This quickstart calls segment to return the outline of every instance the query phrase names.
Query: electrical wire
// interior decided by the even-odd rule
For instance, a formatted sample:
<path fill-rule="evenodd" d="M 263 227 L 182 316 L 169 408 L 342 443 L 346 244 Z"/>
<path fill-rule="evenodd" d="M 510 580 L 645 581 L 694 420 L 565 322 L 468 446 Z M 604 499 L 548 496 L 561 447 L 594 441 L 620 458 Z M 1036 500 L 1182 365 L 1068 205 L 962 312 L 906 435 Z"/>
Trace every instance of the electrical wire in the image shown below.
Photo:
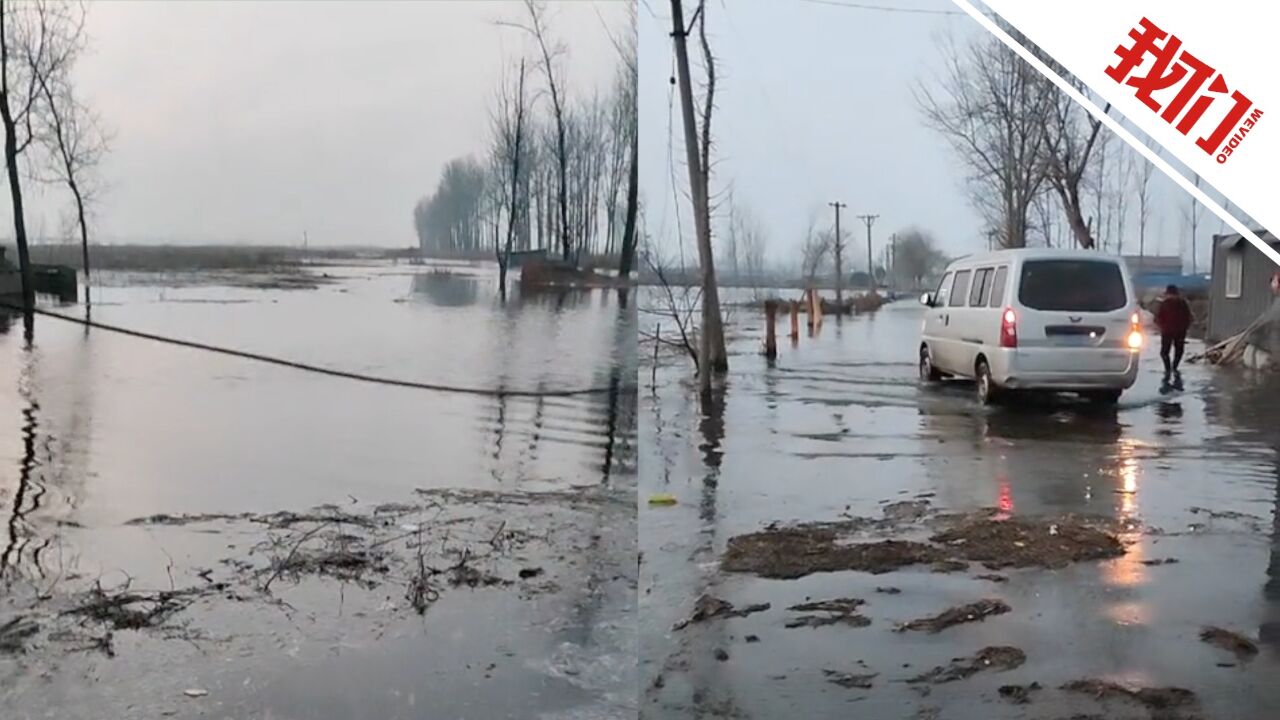
<path fill-rule="evenodd" d="M 329 376 L 384 385 L 449 393 L 500 397 L 564 397 L 601 394 L 633 390 L 636 385 L 622 385 L 556 390 L 515 390 L 500 388 L 482 388 L 430 383 L 384 377 L 320 366 L 200 342 L 169 337 L 89 320 L 37 307 L 32 309 L 32 313 L 100 330 L 158 342 L 226 355 Z M 0 302 L 0 307 L 23 313 L 23 306 Z"/>

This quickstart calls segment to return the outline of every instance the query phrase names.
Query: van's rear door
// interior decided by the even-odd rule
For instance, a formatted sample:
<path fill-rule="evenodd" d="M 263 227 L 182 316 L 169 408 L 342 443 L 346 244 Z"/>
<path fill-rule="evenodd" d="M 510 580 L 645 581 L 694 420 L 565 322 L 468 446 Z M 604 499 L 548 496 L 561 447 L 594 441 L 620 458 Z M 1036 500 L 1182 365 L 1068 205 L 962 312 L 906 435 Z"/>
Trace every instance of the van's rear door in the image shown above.
<path fill-rule="evenodd" d="M 1129 364 L 1127 342 L 1131 311 L 1130 290 L 1122 265 L 1117 261 L 1104 258 L 1063 258 L 1059 259 L 1028 259 L 1022 264 L 1016 297 L 1019 306 L 1017 326 L 1019 351 L 1019 366 L 1029 371 L 1054 372 L 1122 372 Z"/>

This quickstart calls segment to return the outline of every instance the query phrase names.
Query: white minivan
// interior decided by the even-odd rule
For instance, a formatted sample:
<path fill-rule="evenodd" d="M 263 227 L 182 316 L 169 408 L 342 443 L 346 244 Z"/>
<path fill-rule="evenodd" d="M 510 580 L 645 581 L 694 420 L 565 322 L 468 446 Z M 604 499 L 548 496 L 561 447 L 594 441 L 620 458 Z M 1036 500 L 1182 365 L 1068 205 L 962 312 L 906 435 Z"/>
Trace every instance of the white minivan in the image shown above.
<path fill-rule="evenodd" d="M 1040 248 L 1004 250 L 958 259 L 948 266 L 935 292 L 925 294 L 921 299 L 926 308 L 919 351 L 919 373 L 928 383 L 950 375 L 975 379 L 979 401 L 988 405 L 1002 393 L 1014 390 L 1037 390 L 1075 392 L 1100 402 L 1113 403 L 1135 382 L 1143 338 L 1137 301 L 1123 258 L 1092 251 Z"/>

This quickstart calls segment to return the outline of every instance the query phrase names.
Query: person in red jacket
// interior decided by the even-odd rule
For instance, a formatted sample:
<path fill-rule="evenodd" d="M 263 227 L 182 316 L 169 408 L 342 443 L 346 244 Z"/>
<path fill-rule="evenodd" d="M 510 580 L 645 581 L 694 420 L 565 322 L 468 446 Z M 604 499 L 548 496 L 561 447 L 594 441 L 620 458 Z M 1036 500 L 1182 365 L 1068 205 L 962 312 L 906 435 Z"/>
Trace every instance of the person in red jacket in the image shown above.
<path fill-rule="evenodd" d="M 1189 303 L 1181 296 L 1177 285 L 1168 285 L 1165 296 L 1160 303 L 1155 314 L 1155 322 L 1161 333 L 1161 348 L 1160 355 L 1164 365 L 1166 381 L 1171 374 L 1178 374 L 1178 368 L 1184 353 L 1186 336 L 1192 321 L 1192 314 Z M 1173 357 L 1171 362 L 1170 355 L 1171 348 L 1173 352 Z"/>

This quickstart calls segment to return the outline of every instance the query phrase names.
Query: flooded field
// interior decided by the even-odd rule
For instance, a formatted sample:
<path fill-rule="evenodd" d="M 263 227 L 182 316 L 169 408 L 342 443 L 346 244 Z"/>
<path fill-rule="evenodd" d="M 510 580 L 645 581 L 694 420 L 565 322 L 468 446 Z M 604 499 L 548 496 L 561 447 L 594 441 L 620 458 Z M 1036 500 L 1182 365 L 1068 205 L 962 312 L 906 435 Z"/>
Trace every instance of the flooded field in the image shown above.
<path fill-rule="evenodd" d="M 1271 679 L 1280 667 L 1280 559 L 1276 526 L 1279 469 L 1275 380 L 1197 366 L 1184 367 L 1184 393 L 1161 393 L 1159 361 L 1149 343 L 1140 379 L 1114 410 L 1092 407 L 1066 397 L 982 409 L 967 382 L 922 388 L 916 377 L 920 306 L 904 300 L 871 315 L 826 320 L 817 336 L 781 342 L 775 364 L 762 357 L 763 317 L 757 310 L 735 310 L 727 386 L 705 403 L 698 400 L 687 359 L 663 350 L 651 375 L 652 347 L 640 349 L 640 494 L 672 493 L 676 505 L 641 507 L 641 716 L 655 718 L 869 717 L 950 720 L 1001 718 L 1262 718 L 1280 704 L 1280 692 Z"/>
<path fill-rule="evenodd" d="M 34 346 L 25 347 L 19 322 L 0 335 L 0 503 L 5 513 L 0 572 L 7 590 L 0 604 L 0 686 L 6 718 L 193 717 L 241 718 L 624 717 L 635 714 L 635 311 L 613 291 L 515 294 L 502 306 L 490 266 L 376 264 L 312 268 L 308 278 L 222 274 L 103 274 L 93 294 L 92 320 L 362 374 L 486 391 L 593 391 L 578 395 L 512 396 L 489 392 L 445 393 L 348 380 L 38 319 Z"/>

